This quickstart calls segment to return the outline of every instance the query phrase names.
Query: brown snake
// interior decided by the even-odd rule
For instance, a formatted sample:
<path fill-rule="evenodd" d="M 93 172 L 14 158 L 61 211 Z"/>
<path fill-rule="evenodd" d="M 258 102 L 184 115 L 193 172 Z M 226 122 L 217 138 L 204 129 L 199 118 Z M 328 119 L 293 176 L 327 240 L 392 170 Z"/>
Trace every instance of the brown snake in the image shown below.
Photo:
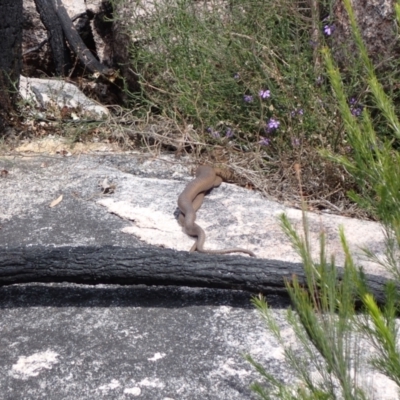
<path fill-rule="evenodd" d="M 206 238 L 204 230 L 200 226 L 195 223 L 196 216 L 196 212 L 201 206 L 206 192 L 215 187 L 217 187 L 221 184 L 222 179 L 212 167 L 208 166 L 200 166 L 196 171 L 196 178 L 188 184 L 178 198 L 178 206 L 180 210 L 178 221 L 184 227 L 185 231 L 188 235 L 197 237 L 197 240 L 190 250 L 192 252 L 196 250 L 201 253 L 222 254 L 237 252 L 245 253 L 255 258 L 255 254 L 251 251 L 240 248 L 235 248 L 219 250 L 208 250 L 204 249 L 205 238 Z"/>

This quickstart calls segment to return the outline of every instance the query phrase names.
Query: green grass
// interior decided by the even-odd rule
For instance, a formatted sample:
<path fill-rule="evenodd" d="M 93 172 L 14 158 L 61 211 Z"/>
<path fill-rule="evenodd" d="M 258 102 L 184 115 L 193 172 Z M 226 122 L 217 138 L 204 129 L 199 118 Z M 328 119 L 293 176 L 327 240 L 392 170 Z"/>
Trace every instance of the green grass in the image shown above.
<path fill-rule="evenodd" d="M 204 2 L 175 0 L 167 2 L 168 6 L 158 5 L 150 17 L 136 20 L 130 33 L 140 39 L 132 49 L 132 63 L 139 76 L 142 93 L 132 95 L 138 102 L 150 104 L 165 116 L 193 124 L 208 143 L 226 143 L 226 132 L 233 132 L 233 136 L 227 139 L 245 151 L 259 151 L 260 136 L 269 138 L 271 153 L 295 146 L 301 141 L 314 140 L 316 132 L 326 132 L 332 122 L 332 109 L 325 86 L 317 83 L 323 78 L 320 71 L 316 71 L 313 59 L 314 49 L 310 42 L 311 21 L 309 11 L 299 12 L 292 1 L 248 0 L 224 2 L 230 7 L 221 7 L 221 2 L 212 1 Z M 279 128 L 268 134 L 264 129 L 271 118 L 279 121 Z M 262 100 L 258 92 L 269 89 L 271 94 L 270 98 Z M 246 102 L 243 96 L 252 96 L 252 102 Z M 332 139 L 332 143 L 337 142 L 337 132 Z"/>

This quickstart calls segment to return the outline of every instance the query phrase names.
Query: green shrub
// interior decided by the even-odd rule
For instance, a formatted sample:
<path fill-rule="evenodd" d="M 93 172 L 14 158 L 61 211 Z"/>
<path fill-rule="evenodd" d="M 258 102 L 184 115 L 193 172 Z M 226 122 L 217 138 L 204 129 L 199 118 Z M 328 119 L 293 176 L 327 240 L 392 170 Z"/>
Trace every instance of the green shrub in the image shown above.
<path fill-rule="evenodd" d="M 286 284 L 296 313 L 289 310 L 287 318 L 308 357 L 319 373 L 321 379 L 315 380 L 303 359 L 297 355 L 281 339 L 280 332 L 264 299 L 254 298 L 254 303 L 270 330 L 280 342 L 285 352 L 286 360 L 300 381 L 288 389 L 249 356 L 247 358 L 270 385 L 268 389 L 260 384 L 254 384 L 252 389 L 264 399 L 280 398 L 321 399 L 362 399 L 368 397 L 357 382 L 357 354 L 360 350 L 352 339 L 356 333 L 360 337 L 367 337 L 377 352 L 370 365 L 400 386 L 400 360 L 399 335 L 396 319 L 399 312 L 400 252 L 400 156 L 395 142 L 400 138 L 400 127 L 393 102 L 386 94 L 378 79 L 361 38 L 349 0 L 343 0 L 351 22 L 352 31 L 365 69 L 365 79 L 370 89 L 372 101 L 380 112 L 385 128 L 385 135 L 380 137 L 368 109 L 364 108 L 361 119 L 355 118 L 353 105 L 348 103 L 340 72 L 335 66 L 328 48 L 322 50 L 331 84 L 345 125 L 348 140 L 353 150 L 352 158 L 325 152 L 326 156 L 343 165 L 354 177 L 360 185 L 360 194 L 351 193 L 352 198 L 372 213 L 381 221 L 387 237 L 386 259 L 379 258 L 366 248 L 366 255 L 388 269 L 393 275 L 394 281 L 388 283 L 385 292 L 385 305 L 379 306 L 374 298 L 368 291 L 364 282 L 362 271 L 354 265 L 342 229 L 340 233 L 346 260 L 339 280 L 339 271 L 333 262 L 327 263 L 325 253 L 325 239 L 321 233 L 320 259 L 316 262 L 312 259 L 308 241 L 307 219 L 304 211 L 304 236 L 300 238 L 285 216 L 281 217 L 282 226 L 303 261 L 306 281 L 302 286 L 296 278 Z M 357 316 L 355 310 L 356 300 L 361 300 L 363 307 Z M 396 6 L 397 19 L 400 24 L 400 5 Z"/>
<path fill-rule="evenodd" d="M 324 79 L 314 62 L 314 49 L 311 40 L 311 19 L 308 11 L 300 12 L 300 3 L 290 1 L 250 0 L 196 2 L 191 0 L 172 0 L 167 2 L 156 1 L 154 8 L 146 17 L 135 18 L 131 28 L 131 35 L 138 40 L 132 48 L 132 61 L 139 77 L 143 93 L 131 95 L 140 102 L 150 104 L 162 114 L 179 121 L 193 124 L 196 130 L 204 135 L 205 141 L 218 142 L 225 138 L 233 141 L 244 149 L 256 150 L 260 144 L 282 151 L 287 147 L 297 147 L 301 141 L 310 140 L 329 141 L 328 131 L 332 121 L 328 110 L 333 109 L 322 84 Z M 145 13 L 139 2 L 135 11 Z"/>

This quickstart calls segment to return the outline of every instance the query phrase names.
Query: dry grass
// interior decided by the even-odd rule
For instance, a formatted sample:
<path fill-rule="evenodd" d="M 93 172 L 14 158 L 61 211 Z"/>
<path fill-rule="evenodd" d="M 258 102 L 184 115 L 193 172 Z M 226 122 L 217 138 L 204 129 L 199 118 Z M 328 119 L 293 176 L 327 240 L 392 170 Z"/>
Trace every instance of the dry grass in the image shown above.
<path fill-rule="evenodd" d="M 322 211 L 352 217 L 367 219 L 371 217 L 349 200 L 345 193 L 351 189 L 356 189 L 355 183 L 349 174 L 336 164 L 326 160 L 312 147 L 303 147 L 290 153 L 283 153 L 267 162 L 262 151 L 249 151 L 245 152 L 229 143 L 211 144 L 206 142 L 203 135 L 195 130 L 190 124 L 182 125 L 169 118 L 148 114 L 145 118 L 137 119 L 137 110 L 126 111 L 116 106 L 107 120 L 89 124 L 58 120 L 45 122 L 34 120 L 16 129 L 0 143 L 0 154 L 12 154 L 22 143 L 33 142 L 51 135 L 60 136 L 68 139 L 70 149 L 77 147 L 77 143 L 91 144 L 96 143 L 112 144 L 114 151 L 121 152 L 137 149 L 156 157 L 165 152 L 173 153 L 179 160 L 184 155 L 189 157 L 191 165 L 208 164 L 221 168 L 224 172 L 224 180 L 255 190 L 259 191 L 269 199 L 281 202 L 288 206 L 301 208 L 301 200 L 294 166 L 299 163 L 302 172 L 303 194 L 311 211 Z"/>

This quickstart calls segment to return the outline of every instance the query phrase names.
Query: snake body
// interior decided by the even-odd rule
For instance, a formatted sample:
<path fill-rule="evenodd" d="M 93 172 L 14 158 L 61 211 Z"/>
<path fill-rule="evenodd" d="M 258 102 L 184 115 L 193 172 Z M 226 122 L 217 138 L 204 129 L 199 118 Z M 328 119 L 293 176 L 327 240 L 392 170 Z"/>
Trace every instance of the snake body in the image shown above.
<path fill-rule="evenodd" d="M 178 198 L 178 206 L 180 210 L 180 214 L 178 219 L 180 224 L 184 227 L 186 233 L 191 236 L 197 237 L 197 240 L 190 250 L 192 252 L 196 250 L 201 253 L 220 254 L 224 254 L 238 252 L 245 253 L 251 256 L 255 257 L 254 253 L 248 250 L 240 248 L 235 248 L 219 250 L 208 250 L 204 249 L 204 245 L 206 237 L 203 229 L 195 223 L 196 215 L 196 211 L 200 208 L 206 193 L 211 189 L 220 185 L 222 181 L 221 177 L 217 175 L 217 171 L 209 166 L 200 166 L 196 171 L 196 178 L 188 184 Z"/>

